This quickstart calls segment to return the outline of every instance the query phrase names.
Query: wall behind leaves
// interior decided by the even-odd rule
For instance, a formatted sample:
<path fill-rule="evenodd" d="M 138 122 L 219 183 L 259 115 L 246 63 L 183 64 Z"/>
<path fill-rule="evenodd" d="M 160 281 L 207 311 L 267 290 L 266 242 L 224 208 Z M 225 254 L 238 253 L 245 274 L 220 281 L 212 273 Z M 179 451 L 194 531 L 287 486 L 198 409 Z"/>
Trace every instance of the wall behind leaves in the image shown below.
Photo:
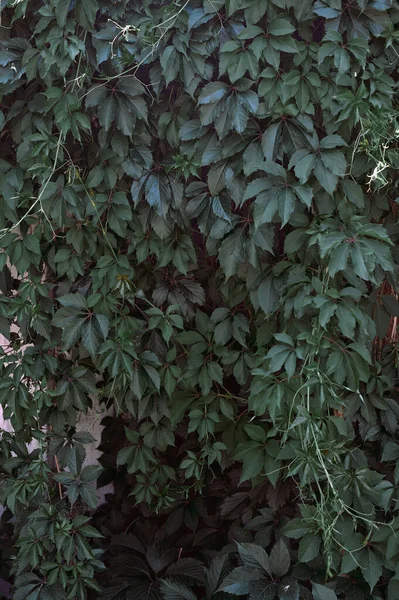
<path fill-rule="evenodd" d="M 1 500 L 16 517 L 13 569 L 15 600 L 104 598 L 110 600 L 228 598 L 232 593 L 257 599 L 395 600 L 399 597 L 398 442 L 398 351 L 397 340 L 399 109 L 398 99 L 399 7 L 395 0 L 190 0 L 167 3 L 147 0 L 2 0 L 0 36 L 0 264 L 0 334 L 8 340 L 0 355 L 0 403 L 14 430 L 1 434 Z M 75 427 L 82 412 L 99 419 L 108 410 L 101 441 Z M 96 486 L 115 485 L 107 506 L 96 512 Z M 86 444 L 101 443 L 101 465 L 85 465 Z M 162 534 L 175 547 L 166 561 L 159 545 Z M 109 543 L 113 534 L 125 532 L 123 541 Z M 133 543 L 130 528 L 144 528 Z"/>

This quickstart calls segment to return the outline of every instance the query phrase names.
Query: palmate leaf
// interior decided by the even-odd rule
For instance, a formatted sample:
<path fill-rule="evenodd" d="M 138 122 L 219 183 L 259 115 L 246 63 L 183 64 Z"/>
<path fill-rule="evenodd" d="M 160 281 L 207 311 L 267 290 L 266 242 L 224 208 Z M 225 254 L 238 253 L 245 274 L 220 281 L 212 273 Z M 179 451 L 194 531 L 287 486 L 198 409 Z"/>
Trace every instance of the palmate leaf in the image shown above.
<path fill-rule="evenodd" d="M 272 221 L 276 213 L 280 216 L 282 228 L 286 225 L 294 211 L 298 200 L 310 207 L 313 195 L 312 187 L 305 185 L 298 185 L 295 181 L 283 167 L 278 164 L 271 161 L 267 161 L 257 167 L 265 171 L 270 176 L 256 179 L 249 183 L 244 194 L 243 201 L 256 196 L 254 211 L 254 216 L 256 225 L 260 225 Z"/>
<path fill-rule="evenodd" d="M 258 58 L 253 47 L 242 46 L 239 42 L 239 40 L 231 40 L 222 45 L 220 52 L 219 73 L 222 77 L 228 71 L 230 81 L 233 83 L 240 79 L 247 73 L 252 79 L 256 78 L 258 71 Z M 245 39 L 247 30 L 245 30 L 239 34 L 239 39 Z M 253 27 L 250 29 L 254 30 L 255 35 L 259 28 Z"/>
<path fill-rule="evenodd" d="M 32 573 L 23 575 L 17 578 L 17 587 L 14 593 L 14 597 L 17 600 L 36 600 L 39 596 L 41 584 L 42 583 L 40 578 Z"/>
<path fill-rule="evenodd" d="M 330 233 L 321 237 L 319 242 L 320 250 L 322 256 L 329 256 L 330 261 L 329 270 L 333 277 L 337 272 L 347 269 L 347 264 L 350 259 L 356 274 L 361 278 L 368 281 L 373 280 L 376 264 L 379 264 L 381 268 L 387 271 L 392 271 L 393 267 L 392 258 L 390 250 L 390 240 L 385 231 L 377 226 L 372 226 L 365 230 L 363 229 L 346 234 L 342 233 Z M 379 239 L 372 239 L 362 236 L 365 234 Z"/>
<path fill-rule="evenodd" d="M 304 150 L 300 150 L 295 153 L 290 162 L 290 166 L 295 165 L 295 173 L 302 184 L 306 183 L 309 179 L 312 172 L 321 185 L 329 194 L 333 194 L 337 186 L 340 177 L 344 177 L 346 173 L 346 161 L 344 155 L 340 152 L 332 150 L 325 150 L 321 152 L 319 157 Z"/>
<path fill-rule="evenodd" d="M 98 111 L 99 121 L 106 131 L 110 129 L 114 121 L 123 135 L 128 136 L 132 135 L 135 128 L 136 118 L 142 120 L 146 121 L 148 113 L 146 102 L 141 95 L 144 89 L 138 81 L 125 81 L 121 79 L 110 89 L 101 84 L 95 86 L 89 90 L 86 100 L 86 107 L 97 107 Z"/>
<path fill-rule="evenodd" d="M 200 106 L 201 125 L 209 125 L 214 121 L 216 131 L 220 139 L 224 138 L 233 127 L 239 133 L 243 133 L 246 127 L 248 120 L 250 114 L 256 114 L 259 106 L 259 100 L 257 94 L 253 91 L 249 89 L 253 83 L 250 80 L 243 78 L 234 67 L 234 77 L 232 74 L 235 84 L 233 89 L 229 88 L 226 84 L 219 82 L 214 82 L 206 85 L 202 91 L 198 99 Z"/>
<path fill-rule="evenodd" d="M 76 294 L 70 294 L 60 297 L 59 302 L 64 306 L 56 312 L 53 318 L 53 324 L 63 329 L 62 334 L 63 345 L 65 349 L 69 349 L 77 343 L 80 338 L 82 338 L 83 344 L 91 355 L 95 353 L 101 341 L 107 338 L 109 327 L 109 319 L 104 315 L 93 316 L 88 311 L 86 298 L 82 295 L 78 293 Z"/>
<path fill-rule="evenodd" d="M 397 11 L 392 0 L 232 0 L 170 3 L 84 0 L 9 1 L 2 17 L 0 72 L 2 157 L 0 161 L 0 265 L 15 265 L 0 293 L 0 330 L 10 339 L 1 360 L 0 401 L 15 431 L 0 437 L 3 457 L 2 494 L 15 513 L 16 600 L 81 600 L 98 594 L 93 572 L 102 569 L 95 534 L 80 513 L 96 504 L 96 482 L 109 483 L 117 471 L 115 491 L 97 515 L 105 532 L 134 531 L 137 536 L 100 543 L 108 558 L 102 600 L 146 600 L 210 598 L 364 600 L 370 596 L 397 600 L 395 495 L 399 474 L 396 443 L 399 412 L 396 400 L 397 236 Z M 104 475 L 93 466 L 79 475 L 85 455 L 79 435 L 80 416 L 100 399 L 116 414 L 101 423 Z M 4 578 L 8 569 L 7 531 L 0 550 Z M 40 460 L 43 443 L 50 446 L 55 465 Z M 58 485 L 75 510 L 60 510 Z M 154 547 L 167 530 L 172 549 Z M 309 580 L 311 570 L 319 583 L 327 569 L 332 578 L 324 585 Z M 201 564 L 193 558 L 200 550 L 206 567 L 206 586 Z M 40 448 L 26 449 L 31 439 L 39 440 Z M 91 425 L 96 431 L 102 415 L 96 414 Z M 241 546 L 224 545 L 236 537 Z M 363 542 L 370 528 L 370 546 Z"/>

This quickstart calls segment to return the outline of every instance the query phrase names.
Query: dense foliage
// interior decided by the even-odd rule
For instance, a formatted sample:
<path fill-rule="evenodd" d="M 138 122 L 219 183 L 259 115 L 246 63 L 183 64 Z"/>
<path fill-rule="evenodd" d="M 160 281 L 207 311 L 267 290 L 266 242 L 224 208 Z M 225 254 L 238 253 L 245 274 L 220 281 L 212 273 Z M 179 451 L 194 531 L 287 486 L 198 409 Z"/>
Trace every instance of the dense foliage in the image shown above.
<path fill-rule="evenodd" d="M 15 600 L 136 600 L 227 599 L 237 595 L 256 600 L 397 600 L 399 596 L 399 530 L 398 347 L 396 337 L 398 263 L 397 190 L 399 179 L 397 72 L 399 53 L 399 7 L 391 0 L 11 0 L 2 0 L 0 36 L 0 211 L 1 261 L 0 332 L 9 342 L 0 355 L 0 403 L 15 432 L 3 433 L 1 442 L 2 502 L 16 516 L 12 552 L 4 542 L 2 576 L 11 563 Z M 78 417 L 98 401 L 110 411 L 101 440 L 102 466 L 84 466 L 85 446 L 94 440 L 76 428 Z M 114 482 L 115 493 L 98 510 L 95 487 Z"/>

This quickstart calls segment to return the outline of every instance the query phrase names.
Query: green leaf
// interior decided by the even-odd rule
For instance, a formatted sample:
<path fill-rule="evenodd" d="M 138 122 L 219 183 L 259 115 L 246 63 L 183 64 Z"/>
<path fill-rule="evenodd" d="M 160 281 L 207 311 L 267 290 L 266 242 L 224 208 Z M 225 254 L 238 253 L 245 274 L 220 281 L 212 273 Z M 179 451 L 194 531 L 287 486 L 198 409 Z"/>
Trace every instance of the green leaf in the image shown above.
<path fill-rule="evenodd" d="M 332 589 L 328 588 L 327 587 L 317 583 L 312 583 L 312 587 L 313 599 L 316 600 L 337 600 L 337 597 L 335 593 Z"/>
<path fill-rule="evenodd" d="M 89 188 L 94 188 L 98 186 L 103 180 L 103 176 L 104 177 L 102 168 L 99 166 L 95 166 L 89 173 L 86 180 L 86 187 Z"/>
<path fill-rule="evenodd" d="M 244 566 L 251 568 L 257 569 L 261 569 L 265 571 L 271 576 L 271 570 L 268 556 L 265 550 L 261 547 L 255 544 L 251 543 L 242 543 L 236 542 L 239 554 Z"/>
<path fill-rule="evenodd" d="M 245 250 L 243 234 L 242 230 L 237 229 L 236 231 L 225 238 L 221 244 L 218 255 L 221 267 L 225 275 L 226 280 L 236 274 L 240 266 L 245 261 Z"/>
<path fill-rule="evenodd" d="M 182 141 L 189 141 L 198 139 L 205 134 L 206 130 L 201 124 L 200 120 L 197 119 L 185 122 L 181 127 L 179 131 L 179 136 Z"/>
<path fill-rule="evenodd" d="M 222 162 L 222 163 L 212 166 L 208 174 L 208 182 L 209 190 L 212 196 L 216 196 L 223 190 L 225 186 L 225 182 L 226 162 Z"/>
<path fill-rule="evenodd" d="M 362 188 L 358 183 L 349 179 L 345 179 L 341 181 L 342 188 L 345 194 L 349 200 L 351 202 L 361 210 L 364 206 L 364 196 Z"/>
<path fill-rule="evenodd" d="M 201 92 L 198 99 L 198 103 L 204 105 L 217 102 L 221 100 L 226 93 L 228 88 L 227 84 L 220 82 L 211 82 L 206 85 Z"/>
<path fill-rule="evenodd" d="M 42 579 L 32 573 L 27 573 L 22 575 L 17 578 L 16 583 L 15 591 L 13 596 L 15 600 L 38 600 L 39 596 L 42 586 Z"/>
<path fill-rule="evenodd" d="M 120 98 L 118 101 L 118 106 L 116 116 L 116 123 L 118 128 L 124 135 L 129 136 L 133 133 L 136 121 L 135 117 L 132 113 L 130 108 L 124 100 L 124 98 Z"/>
<path fill-rule="evenodd" d="M 55 5 L 55 13 L 57 20 L 57 22 L 60 27 L 64 27 L 66 23 L 67 15 L 69 11 L 70 4 L 69 0 L 59 0 Z"/>
<path fill-rule="evenodd" d="M 161 56 L 160 62 L 165 79 L 167 84 L 176 79 L 179 69 L 180 63 L 179 56 L 175 47 L 172 45 L 166 47 Z"/>
<path fill-rule="evenodd" d="M 94 324 L 94 319 L 87 319 L 85 323 L 82 328 L 82 341 L 84 346 L 91 355 L 95 354 L 98 348 L 100 340 L 99 337 L 98 332 Z"/>
<path fill-rule="evenodd" d="M 254 450 L 245 457 L 241 476 L 240 483 L 247 481 L 258 475 L 263 471 L 264 467 L 264 453 L 257 449 Z"/>
<path fill-rule="evenodd" d="M 270 189 L 271 185 L 267 178 L 258 178 L 249 183 L 244 194 L 243 201 L 253 197 L 258 196 L 262 192 L 266 190 Z"/>
<path fill-rule="evenodd" d="M 276 593 L 277 587 L 276 583 L 264 580 L 257 581 L 250 582 L 250 600 L 274 600 L 276 597 Z"/>
<path fill-rule="evenodd" d="M 280 539 L 274 546 L 271 551 L 270 556 L 270 565 L 271 571 L 275 576 L 280 577 L 284 576 L 288 572 L 290 565 L 290 555 L 285 543 Z"/>
<path fill-rule="evenodd" d="M 265 159 L 268 161 L 273 161 L 275 157 L 277 149 L 277 144 L 278 140 L 281 130 L 281 123 L 275 123 L 270 125 L 262 135 L 261 144 Z"/>
<path fill-rule="evenodd" d="M 268 34 L 278 36 L 294 33 L 295 29 L 289 21 L 285 19 L 281 18 L 277 18 L 269 24 L 268 29 Z"/>
<path fill-rule="evenodd" d="M 343 305 L 338 305 L 335 313 L 337 317 L 339 322 L 339 326 L 344 336 L 353 339 L 355 330 L 356 322 L 355 317 L 353 313 L 350 309 Z"/>
<path fill-rule="evenodd" d="M 275 312 L 279 307 L 279 297 L 274 285 L 273 277 L 269 276 L 264 279 L 264 280 L 260 285 L 258 289 L 258 298 L 259 304 L 262 309 L 267 316 Z"/>
<path fill-rule="evenodd" d="M 295 204 L 296 198 L 292 188 L 287 185 L 281 189 L 277 193 L 277 198 L 279 214 L 282 220 L 281 227 L 284 227 L 289 220 L 291 216 L 295 209 Z"/>
<path fill-rule="evenodd" d="M 356 274 L 360 277 L 365 280 L 370 280 L 370 275 L 367 266 L 365 258 L 362 253 L 362 250 L 359 244 L 354 243 L 350 249 L 350 253 L 353 264 Z"/>
<path fill-rule="evenodd" d="M 340 151 L 334 150 L 327 150 L 321 153 L 321 160 L 326 168 L 330 171 L 336 175 L 340 177 L 344 176 L 346 172 L 346 163 L 345 156 Z"/>
<path fill-rule="evenodd" d="M 388 441 L 383 448 L 383 450 L 381 460 L 384 461 L 390 461 L 397 460 L 399 457 L 399 445 L 391 441 Z"/>
<path fill-rule="evenodd" d="M 208 372 L 212 380 L 218 382 L 221 386 L 223 383 L 223 370 L 219 364 L 214 362 L 209 362 L 207 366 L 208 370 Z"/>
<path fill-rule="evenodd" d="M 338 176 L 334 174 L 326 167 L 321 159 L 317 159 L 314 169 L 314 174 L 321 185 L 328 193 L 332 195 L 337 187 L 338 181 Z"/>
<path fill-rule="evenodd" d="M 246 90 L 248 91 L 241 92 L 237 94 L 237 98 L 238 102 L 244 106 L 251 114 L 256 115 L 259 107 L 259 97 L 255 92 L 251 90 Z"/>
<path fill-rule="evenodd" d="M 373 590 L 382 575 L 382 562 L 380 558 L 374 550 L 370 548 L 367 548 L 366 551 L 361 554 L 359 562 L 362 569 L 362 575 L 369 585 L 371 591 Z"/>
<path fill-rule="evenodd" d="M 320 547 L 321 541 L 320 536 L 312 533 L 307 533 L 301 540 L 299 546 L 298 553 L 298 557 L 301 562 L 308 562 L 314 559 L 318 555 Z"/>
<path fill-rule="evenodd" d="M 398 597 L 399 591 L 399 579 L 395 578 L 393 578 L 389 581 L 387 591 L 387 600 L 394 600 Z"/>
<path fill-rule="evenodd" d="M 69 294 L 62 296 L 58 298 L 59 303 L 66 308 L 70 308 L 83 311 L 87 310 L 87 300 L 83 295 L 79 293 Z"/>
<path fill-rule="evenodd" d="M 62 334 L 62 340 L 64 349 L 67 350 L 71 348 L 77 344 L 82 335 L 83 327 L 86 322 L 86 318 L 75 318 L 74 320 L 64 327 Z"/>
<path fill-rule="evenodd" d="M 329 257 L 329 263 L 328 267 L 331 277 L 335 276 L 336 273 L 345 269 L 347 265 L 348 260 L 350 253 L 350 247 L 348 243 L 338 245 L 332 252 Z M 320 242 L 321 250 L 323 247 L 323 238 Z"/>
<path fill-rule="evenodd" d="M 300 588 L 298 583 L 295 579 L 291 578 L 285 578 L 280 583 L 278 587 L 278 596 L 279 600 L 300 600 Z"/>
<path fill-rule="evenodd" d="M 166 203 L 166 199 L 168 195 L 167 187 L 167 182 L 162 174 L 158 173 L 159 174 L 151 174 L 146 181 L 145 186 L 146 198 L 149 205 L 154 208 L 157 214 L 162 217 L 165 217 L 168 210 L 168 207 Z"/>
<path fill-rule="evenodd" d="M 82 470 L 80 476 L 82 481 L 86 482 L 84 483 L 92 482 L 96 481 L 103 470 L 102 466 L 96 465 L 86 465 Z"/>
<path fill-rule="evenodd" d="M 285 240 L 285 253 L 296 253 L 303 245 L 307 238 L 305 231 L 297 229 L 288 234 Z"/>
<path fill-rule="evenodd" d="M 109 320 L 107 316 L 99 314 L 100 315 L 95 315 L 95 318 L 97 322 L 100 331 L 104 339 L 104 340 L 108 337 L 109 329 Z"/>
<path fill-rule="evenodd" d="M 176 338 L 180 343 L 185 344 L 194 344 L 200 342 L 204 342 L 204 338 L 203 337 L 199 332 L 193 331 L 184 331 L 177 334 Z"/>
<path fill-rule="evenodd" d="M 350 67 L 350 60 L 348 52 L 342 47 L 338 47 L 334 52 L 334 63 L 340 74 L 346 73 Z"/>
<path fill-rule="evenodd" d="M 295 164 L 295 174 L 298 178 L 301 183 L 302 184 L 306 183 L 309 179 L 310 175 L 316 164 L 316 157 L 312 154 L 307 153 L 294 163 L 295 156 L 293 156 L 290 164 Z"/>
<path fill-rule="evenodd" d="M 288 537 L 294 539 L 298 539 L 303 537 L 306 532 L 306 528 L 303 523 L 301 519 L 296 518 L 288 522 L 282 529 L 282 533 Z"/>
<path fill-rule="evenodd" d="M 247 109 L 244 105 L 239 103 L 237 99 L 233 96 L 230 108 L 230 114 L 232 114 L 232 125 L 237 133 L 243 133 L 246 128 L 248 120 L 248 113 Z"/>
<path fill-rule="evenodd" d="M 302 202 L 309 208 L 311 207 L 312 200 L 313 196 L 313 191 L 311 187 L 304 185 L 296 185 L 292 186 L 297 196 L 300 200 Z"/>
<path fill-rule="evenodd" d="M 79 24 L 82 28 L 87 30 L 92 31 L 98 9 L 98 4 L 96 0 L 76 0 L 76 4 L 75 9 L 77 20 Z"/>
<path fill-rule="evenodd" d="M 260 442 L 265 442 L 266 438 L 266 433 L 263 427 L 262 427 L 258 425 L 251 424 L 249 424 L 245 426 L 245 430 L 248 435 L 251 439 L 252 440 Z"/>
<path fill-rule="evenodd" d="M 163 598 L 166 600 L 197 600 L 197 596 L 195 594 L 192 590 L 182 583 L 178 582 L 174 582 L 170 580 L 164 579 L 161 582 L 161 587 Z"/>
<path fill-rule="evenodd" d="M 250 582 L 259 579 L 261 572 L 257 571 L 250 571 L 244 567 L 237 567 L 227 575 L 215 593 L 222 592 L 226 592 L 235 595 L 244 595 L 250 592 Z"/>
<path fill-rule="evenodd" d="M 109 130 L 112 124 L 115 119 L 117 114 L 117 110 L 118 106 L 115 98 L 113 95 L 109 95 L 99 104 L 98 113 L 100 122 L 106 130 Z"/>
<path fill-rule="evenodd" d="M 79 493 L 84 502 L 90 507 L 95 509 L 97 506 L 98 502 L 97 495 L 95 490 L 92 486 L 88 485 L 83 485 L 79 486 Z"/>
<path fill-rule="evenodd" d="M 332 149 L 337 147 L 338 146 L 345 146 L 347 145 L 343 138 L 338 135 L 334 134 L 332 135 L 328 135 L 321 140 L 320 144 L 320 148 L 325 149 Z"/>

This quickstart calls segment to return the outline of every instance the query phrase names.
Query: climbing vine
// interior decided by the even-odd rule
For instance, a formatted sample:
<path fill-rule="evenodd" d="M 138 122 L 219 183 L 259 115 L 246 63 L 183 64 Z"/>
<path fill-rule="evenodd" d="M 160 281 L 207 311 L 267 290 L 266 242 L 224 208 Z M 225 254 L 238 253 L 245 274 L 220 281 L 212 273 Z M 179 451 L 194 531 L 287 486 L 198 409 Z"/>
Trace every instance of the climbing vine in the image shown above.
<path fill-rule="evenodd" d="M 15 600 L 221 599 L 239 595 L 255 600 L 396 600 L 399 596 L 398 445 L 398 227 L 399 107 L 398 103 L 399 9 L 394 0 L 194 0 L 165 2 L 146 0 L 2 0 L 0 7 L 0 333 L 6 340 L 0 352 L 0 404 L 14 431 L 1 433 L 1 501 L 15 517 L 10 566 Z M 94 408 L 106 412 L 102 441 L 79 428 L 79 416 Z M 86 465 L 86 445 L 100 443 L 101 465 Z M 96 487 L 115 485 L 104 506 L 98 507 Z"/>

